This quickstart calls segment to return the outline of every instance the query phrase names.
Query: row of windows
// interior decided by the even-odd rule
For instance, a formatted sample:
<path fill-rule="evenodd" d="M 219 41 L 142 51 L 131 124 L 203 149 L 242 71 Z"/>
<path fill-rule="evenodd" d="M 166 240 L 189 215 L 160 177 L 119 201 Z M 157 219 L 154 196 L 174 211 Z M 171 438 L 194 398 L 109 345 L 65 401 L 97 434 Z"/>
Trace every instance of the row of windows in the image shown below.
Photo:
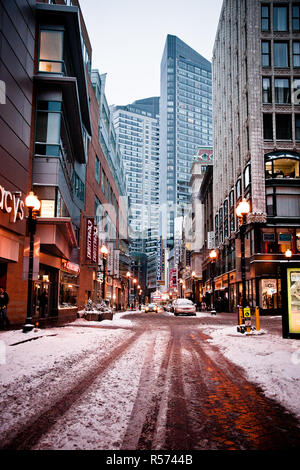
<path fill-rule="evenodd" d="M 200 74 L 205 77 L 211 78 L 211 72 L 201 69 L 196 66 L 191 65 L 186 63 L 182 61 L 178 61 L 178 67 L 184 70 L 200 75 Z"/>
<path fill-rule="evenodd" d="M 276 114 L 273 120 L 273 113 L 264 113 L 263 118 L 263 130 L 264 140 L 273 140 L 274 119 L 275 121 L 275 140 L 292 140 L 293 136 L 293 120 L 291 114 Z M 294 127 L 295 135 L 295 139 L 300 142 L 300 114 L 295 114 Z"/>
<path fill-rule="evenodd" d="M 270 5 L 266 4 L 262 5 L 261 10 L 261 31 L 271 31 L 271 25 L 274 32 L 282 32 L 289 31 L 290 27 L 289 6 L 288 4 L 284 4 L 274 3 L 272 11 Z M 291 27 L 292 31 L 300 31 L 300 7 L 299 3 L 293 3 L 291 6 Z"/>
<path fill-rule="evenodd" d="M 289 51 L 290 41 L 273 41 L 273 43 L 270 41 L 262 41 L 261 45 L 262 63 L 262 67 L 271 67 L 272 65 L 276 68 L 286 68 L 290 67 L 290 62 L 295 68 L 300 67 L 300 41 L 292 41 L 291 58 L 290 55 L 290 49 Z"/>
<path fill-rule="evenodd" d="M 262 82 L 262 95 L 264 104 L 269 104 L 273 102 L 273 96 L 275 104 L 289 104 L 292 102 L 296 102 L 297 105 L 298 90 L 300 90 L 300 78 L 296 77 L 292 79 L 283 77 L 274 77 L 274 83 L 270 77 L 263 77 Z"/>
<path fill-rule="evenodd" d="M 102 193 L 106 195 L 106 197 L 107 201 L 111 203 L 115 208 L 117 211 L 118 207 L 118 203 L 108 179 L 103 168 L 101 168 L 101 164 L 100 161 L 96 155 L 95 168 L 95 177 L 98 184 L 100 185 Z"/>

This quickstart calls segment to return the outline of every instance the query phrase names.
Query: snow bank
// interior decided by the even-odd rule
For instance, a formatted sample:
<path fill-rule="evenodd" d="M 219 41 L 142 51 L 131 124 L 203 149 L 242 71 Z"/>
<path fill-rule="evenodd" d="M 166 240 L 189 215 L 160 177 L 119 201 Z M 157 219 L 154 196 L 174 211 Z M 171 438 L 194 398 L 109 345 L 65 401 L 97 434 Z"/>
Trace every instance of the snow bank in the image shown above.
<path fill-rule="evenodd" d="M 300 419 L 300 342 L 295 340 L 286 339 L 270 334 L 264 330 L 255 334 L 245 335 L 238 333 L 235 326 L 226 327 L 220 326 L 214 326 L 210 328 L 203 327 L 203 332 L 207 334 L 212 338 L 210 342 L 218 347 L 226 358 L 244 369 L 249 380 L 261 386 L 266 396 L 275 399 L 292 412 Z"/>

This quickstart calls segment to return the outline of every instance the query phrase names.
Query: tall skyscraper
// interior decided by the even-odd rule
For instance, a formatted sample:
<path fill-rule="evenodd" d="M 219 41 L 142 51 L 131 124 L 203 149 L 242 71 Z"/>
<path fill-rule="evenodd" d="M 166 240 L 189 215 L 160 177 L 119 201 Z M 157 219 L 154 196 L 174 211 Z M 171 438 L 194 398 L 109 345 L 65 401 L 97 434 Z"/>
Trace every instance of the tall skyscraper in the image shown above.
<path fill-rule="evenodd" d="M 189 185 L 191 168 L 194 156 L 199 146 L 212 146 L 212 86 L 211 63 L 177 37 L 168 34 L 161 63 L 160 131 L 160 180 L 161 230 L 168 247 L 172 247 L 174 243 L 174 219 L 182 215 L 185 205 L 189 203 L 191 195 Z"/>
<path fill-rule="evenodd" d="M 131 253 L 144 253 L 149 257 L 156 253 L 159 236 L 159 145 L 160 141 L 159 132 L 159 96 L 138 100 L 131 104 L 124 106 L 114 106 L 114 122 L 125 169 L 127 181 L 127 190 L 130 202 L 129 219 L 129 225 L 131 242 L 130 247 Z M 154 289 L 156 280 L 156 267 L 153 265 L 153 273 L 148 272 L 148 280 Z"/>

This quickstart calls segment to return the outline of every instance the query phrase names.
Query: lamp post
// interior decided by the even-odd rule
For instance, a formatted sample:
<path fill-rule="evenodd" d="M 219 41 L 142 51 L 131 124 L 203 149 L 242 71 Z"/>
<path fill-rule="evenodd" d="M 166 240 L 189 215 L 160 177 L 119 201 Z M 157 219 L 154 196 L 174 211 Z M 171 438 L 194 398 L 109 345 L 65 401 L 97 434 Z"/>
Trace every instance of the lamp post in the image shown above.
<path fill-rule="evenodd" d="M 100 249 L 100 253 L 102 254 L 103 260 L 103 283 L 102 290 L 103 288 L 102 294 L 102 298 L 104 302 L 105 300 L 105 296 L 106 272 L 107 256 L 109 251 L 106 245 L 104 244 L 103 244 Z"/>
<path fill-rule="evenodd" d="M 36 195 L 31 191 L 28 195 L 25 200 L 25 204 L 28 210 L 28 222 L 29 244 L 29 256 L 28 279 L 27 309 L 26 323 L 23 328 L 23 332 L 25 333 L 32 330 L 35 327 L 32 323 L 32 302 L 33 280 L 33 274 L 34 252 L 34 236 L 36 232 L 36 216 L 40 209 L 40 202 Z"/>
<path fill-rule="evenodd" d="M 240 228 L 241 250 L 241 263 L 242 285 L 242 306 L 244 309 L 247 305 L 246 291 L 246 281 L 245 258 L 245 239 L 246 225 L 247 221 L 246 218 L 250 211 L 250 206 L 249 202 L 244 198 L 238 205 L 236 209 L 236 214 L 240 220 Z"/>
<path fill-rule="evenodd" d="M 218 256 L 217 251 L 214 249 L 210 251 L 209 255 L 211 262 L 211 275 L 212 293 L 212 309 L 214 312 L 215 308 L 215 263 Z"/>
<path fill-rule="evenodd" d="M 133 279 L 134 289 L 134 310 L 136 307 L 136 291 L 137 279 L 135 278 Z"/>
<path fill-rule="evenodd" d="M 180 286 L 180 296 L 182 299 L 183 295 L 183 280 L 181 279 L 179 280 Z"/>
<path fill-rule="evenodd" d="M 130 304 L 129 300 L 130 294 L 130 281 L 131 273 L 128 271 L 126 275 L 128 282 L 128 290 L 127 305 L 127 309 L 129 309 Z"/>

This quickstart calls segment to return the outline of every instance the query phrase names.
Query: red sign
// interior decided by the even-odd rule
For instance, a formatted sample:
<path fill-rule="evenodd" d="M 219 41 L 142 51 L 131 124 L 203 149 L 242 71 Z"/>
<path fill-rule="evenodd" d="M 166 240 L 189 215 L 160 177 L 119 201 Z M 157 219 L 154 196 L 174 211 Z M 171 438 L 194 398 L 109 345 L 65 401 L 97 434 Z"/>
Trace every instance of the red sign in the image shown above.
<path fill-rule="evenodd" d="M 86 259 L 92 261 L 93 244 L 94 224 L 94 219 L 92 218 L 87 218 L 86 233 Z"/>
<path fill-rule="evenodd" d="M 98 264 L 98 244 L 99 246 L 98 237 L 98 230 L 96 225 L 93 225 L 93 231 L 92 250 L 92 262 Z"/>

